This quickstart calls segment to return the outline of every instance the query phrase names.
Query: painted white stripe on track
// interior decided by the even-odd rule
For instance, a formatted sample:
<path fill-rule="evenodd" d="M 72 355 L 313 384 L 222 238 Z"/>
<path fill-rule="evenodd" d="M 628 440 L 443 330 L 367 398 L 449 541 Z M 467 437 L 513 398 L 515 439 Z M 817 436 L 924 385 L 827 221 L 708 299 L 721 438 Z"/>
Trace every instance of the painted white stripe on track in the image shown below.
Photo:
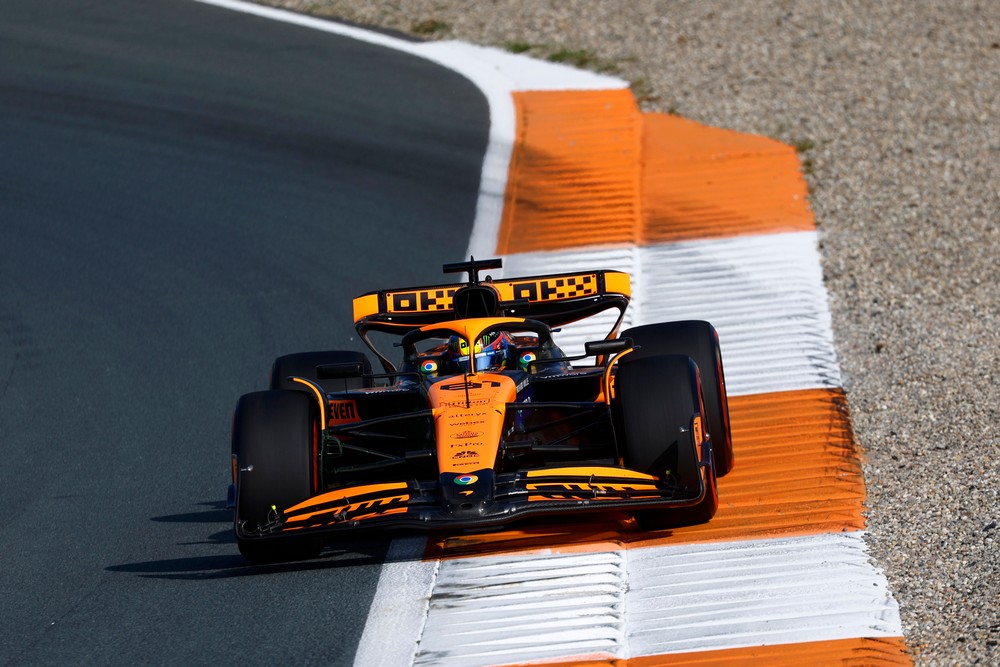
<path fill-rule="evenodd" d="M 735 395 L 842 386 L 833 339 L 831 321 L 817 247 L 817 232 L 794 232 L 675 243 L 644 247 L 639 251 L 643 283 L 638 298 L 642 304 L 641 323 L 703 318 L 713 323 L 720 335 L 729 394 Z"/>
<path fill-rule="evenodd" d="M 422 633 L 439 563 L 423 561 L 422 557 L 426 546 L 426 538 L 422 536 L 393 539 L 381 570 L 375 595 L 355 658 L 355 665 L 361 667 L 387 665 L 407 665 L 413 662 L 417 643 Z"/>
<path fill-rule="evenodd" d="M 622 604 L 625 585 L 624 553 L 620 551 L 563 555 L 507 555 L 449 560 L 443 561 L 433 591 L 424 633 L 416 657 L 416 665 L 467 665 L 504 663 L 581 654 L 611 653 L 624 639 Z"/>
<path fill-rule="evenodd" d="M 628 619 L 628 657 L 862 637 L 902 636 L 898 606 L 890 594 L 885 576 L 869 562 L 862 531 L 788 538 L 657 547 L 628 551 L 629 589 L 625 603 Z"/>
<path fill-rule="evenodd" d="M 861 532 L 800 537 L 610 550 L 590 553 L 493 555 L 442 561 L 432 592 L 426 623 L 416 651 L 415 664 L 466 667 L 529 662 L 548 659 L 625 658 L 687 652 L 864 637 L 894 637 L 902 634 L 897 605 L 890 595 L 885 577 L 870 564 Z M 398 664 L 368 660 L 358 665 Z"/>

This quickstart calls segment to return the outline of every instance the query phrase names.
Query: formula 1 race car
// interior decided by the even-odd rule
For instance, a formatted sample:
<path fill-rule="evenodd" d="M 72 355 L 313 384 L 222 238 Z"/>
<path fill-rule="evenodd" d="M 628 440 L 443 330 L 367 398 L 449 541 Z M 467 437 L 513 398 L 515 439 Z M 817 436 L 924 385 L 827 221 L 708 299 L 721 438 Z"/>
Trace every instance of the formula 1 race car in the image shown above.
<path fill-rule="evenodd" d="M 641 529 L 654 530 L 710 521 L 717 508 L 716 478 L 731 470 L 733 458 L 723 369 L 717 333 L 707 321 L 687 321 L 638 326 L 617 334 L 631 296 L 629 274 L 607 270 L 496 280 L 479 272 L 502 267 L 500 259 L 445 264 L 445 273 L 468 273 L 467 283 L 371 292 L 354 299 L 355 327 L 382 367 L 375 373 L 366 354 L 352 351 L 308 352 L 283 356 L 274 361 L 269 390 L 246 394 L 238 401 L 233 422 L 230 506 L 235 508 L 235 535 L 241 553 L 253 563 L 292 560 L 318 556 L 324 542 L 337 532 L 390 527 L 457 530 L 502 526 L 523 517 L 607 510 L 631 512 Z M 604 339 L 586 343 L 584 356 L 567 356 L 552 339 L 555 328 L 616 308 L 619 317 Z M 402 354 L 398 366 L 373 343 L 372 336 L 394 339 Z"/>

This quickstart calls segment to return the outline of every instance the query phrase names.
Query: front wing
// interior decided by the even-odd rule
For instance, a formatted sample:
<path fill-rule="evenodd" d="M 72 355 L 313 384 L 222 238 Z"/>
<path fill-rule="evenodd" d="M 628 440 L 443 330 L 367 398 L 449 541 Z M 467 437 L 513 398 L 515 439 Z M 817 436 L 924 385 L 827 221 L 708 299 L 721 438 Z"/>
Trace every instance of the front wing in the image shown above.
<path fill-rule="evenodd" d="M 442 473 L 437 483 L 397 482 L 362 485 L 339 489 L 321 494 L 280 512 L 275 510 L 270 520 L 253 533 L 238 525 L 239 537 L 267 539 L 294 534 L 389 528 L 425 529 L 458 529 L 498 526 L 523 518 L 547 514 L 563 514 L 587 511 L 669 509 L 693 506 L 704 499 L 706 486 L 702 475 L 697 494 L 679 489 L 672 481 L 623 468 L 607 466 L 579 466 L 522 471 L 496 476 L 491 468 L 468 473 Z M 712 465 L 703 459 L 702 467 Z"/>

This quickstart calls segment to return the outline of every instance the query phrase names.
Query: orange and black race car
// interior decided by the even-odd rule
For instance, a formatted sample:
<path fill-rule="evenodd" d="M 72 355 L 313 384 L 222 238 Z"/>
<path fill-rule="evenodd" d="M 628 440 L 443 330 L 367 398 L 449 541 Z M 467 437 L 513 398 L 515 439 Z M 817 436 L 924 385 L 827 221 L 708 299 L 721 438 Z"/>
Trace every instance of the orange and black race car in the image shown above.
<path fill-rule="evenodd" d="M 629 274 L 607 270 L 496 280 L 479 273 L 502 266 L 497 259 L 444 265 L 445 273 L 468 273 L 467 283 L 371 292 L 353 300 L 356 328 L 382 367 L 375 373 L 366 354 L 350 351 L 307 352 L 279 357 L 272 367 L 270 390 L 246 394 L 238 402 L 233 423 L 231 506 L 235 508 L 235 534 L 242 555 L 257 563 L 317 556 L 327 538 L 340 531 L 394 527 L 455 530 L 500 526 L 528 516 L 607 510 L 629 511 L 642 529 L 653 530 L 709 521 L 717 508 L 716 478 L 730 471 L 733 461 L 724 376 L 717 334 L 707 321 L 687 321 L 638 326 L 617 334 L 631 295 Z M 586 343 L 584 356 L 566 356 L 553 339 L 554 329 L 613 308 L 619 313 L 606 338 Z M 388 339 L 402 350 L 398 364 L 381 351 L 372 338 Z"/>

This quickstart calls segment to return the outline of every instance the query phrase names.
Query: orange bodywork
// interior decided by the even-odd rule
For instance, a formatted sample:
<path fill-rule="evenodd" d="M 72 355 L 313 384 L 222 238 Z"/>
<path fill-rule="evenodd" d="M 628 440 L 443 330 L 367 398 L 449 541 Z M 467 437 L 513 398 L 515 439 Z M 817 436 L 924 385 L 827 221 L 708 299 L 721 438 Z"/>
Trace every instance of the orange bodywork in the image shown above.
<path fill-rule="evenodd" d="M 434 412 L 439 472 L 464 472 L 485 468 L 492 468 L 495 462 L 505 415 L 506 403 L 516 400 L 516 387 L 511 378 L 498 374 L 481 373 L 443 381 L 432 386 L 429 392 L 429 398 Z"/>
<path fill-rule="evenodd" d="M 528 495 L 529 502 L 548 501 L 554 499 L 577 499 L 600 500 L 602 492 L 613 491 L 617 492 L 656 491 L 658 478 L 652 475 L 627 469 L 602 466 L 577 466 L 528 471 L 526 475 L 529 479 L 533 477 L 557 477 L 562 476 L 582 478 L 575 481 L 558 481 L 528 482 L 525 487 L 529 492 L 536 491 L 546 495 Z M 636 481 L 624 483 L 599 480 L 603 478 L 626 478 Z M 640 499 L 654 496 L 635 496 Z"/>
<path fill-rule="evenodd" d="M 584 271 L 583 273 L 540 277 L 532 277 L 493 281 L 485 283 L 495 290 L 500 300 L 509 301 L 524 299 L 532 303 L 558 301 L 596 296 L 600 294 L 598 273 Z M 376 315 L 403 315 L 428 312 L 448 314 L 452 312 L 454 294 L 462 284 L 449 285 L 388 291 L 383 293 L 385 310 L 381 309 L 379 293 L 366 294 L 353 299 L 353 311 L 355 323 Z M 626 297 L 631 297 L 630 274 L 618 271 L 603 271 L 604 293 L 620 294 Z M 382 326 L 393 326 L 392 322 L 382 322 Z M 406 328 L 406 324 L 398 323 L 399 328 Z"/>
<path fill-rule="evenodd" d="M 310 518 L 323 514 L 329 514 L 332 522 L 335 514 L 339 512 L 354 512 L 365 509 L 372 510 L 367 516 L 405 511 L 405 504 L 410 498 L 405 481 L 334 490 L 311 498 L 285 510 L 287 531 L 297 528 L 296 524 L 304 525 Z M 381 494 L 377 497 L 361 500 L 352 500 L 370 494 Z M 314 512 L 294 513 L 312 507 L 321 508 Z"/>
<path fill-rule="evenodd" d="M 421 331 L 428 331 L 440 329 L 445 329 L 465 339 L 470 344 L 480 338 L 485 330 L 496 325 L 509 324 L 516 324 L 525 322 L 522 318 L 471 318 L 444 322 L 438 324 L 428 325 L 420 328 Z"/>
<path fill-rule="evenodd" d="M 569 476 L 582 477 L 587 476 L 624 478 L 642 480 L 656 481 L 658 478 L 654 475 L 628 469 L 604 466 L 575 466 L 573 467 L 549 468 L 538 470 L 530 470 L 525 473 L 527 478 L 538 477 Z"/>
<path fill-rule="evenodd" d="M 360 421 L 358 409 L 355 401 L 350 399 L 335 399 L 329 401 L 330 425 L 341 425 Z"/>
<path fill-rule="evenodd" d="M 434 413 L 439 472 L 466 472 L 483 468 L 492 468 L 496 460 L 507 404 L 516 400 L 517 390 L 512 378 L 501 374 L 477 373 L 473 370 L 471 374 L 452 378 L 433 385 L 428 392 L 429 401 Z M 484 331 L 495 325 L 524 322 L 518 318 L 473 318 L 423 327 L 421 330 L 446 329 L 465 339 L 470 345 L 481 337 Z M 470 364 L 475 358 L 474 353 L 470 358 Z"/>

